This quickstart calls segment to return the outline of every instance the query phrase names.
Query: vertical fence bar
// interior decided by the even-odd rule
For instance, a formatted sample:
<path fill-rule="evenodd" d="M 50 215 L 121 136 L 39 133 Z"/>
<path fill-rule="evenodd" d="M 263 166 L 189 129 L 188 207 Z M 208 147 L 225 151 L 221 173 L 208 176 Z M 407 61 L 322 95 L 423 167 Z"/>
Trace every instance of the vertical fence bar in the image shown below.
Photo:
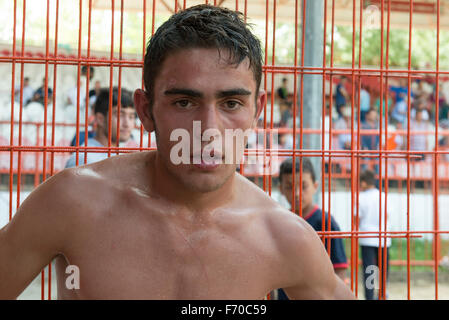
<path fill-rule="evenodd" d="M 323 28 L 323 58 L 322 65 L 323 63 L 322 76 L 322 118 L 321 147 L 322 151 L 321 158 L 321 183 L 322 197 L 321 195 L 322 204 L 321 206 L 323 215 L 324 217 L 325 211 L 325 155 L 324 151 L 325 147 L 325 136 L 326 138 L 325 129 L 326 101 L 326 59 L 326 45 L 327 23 L 327 7 L 328 5 L 327 0 L 324 1 Z M 329 210 L 327 212 L 327 226 L 326 226 L 328 234 L 330 233 L 331 229 L 331 214 Z M 330 234 L 327 238 L 327 252 L 330 257 L 331 254 L 331 241 L 332 237 Z M 323 230 L 325 223 L 326 219 L 322 219 L 323 223 L 322 224 Z"/>
<path fill-rule="evenodd" d="M 407 297 L 410 301 L 410 232 L 410 181 L 411 183 L 410 176 L 410 124 L 411 102 L 410 100 L 411 96 L 411 62 L 412 38 L 413 0 L 410 0 L 409 13 L 409 39 L 408 62 L 408 69 L 407 76 L 408 84 L 407 119 L 407 178 Z"/>
<path fill-rule="evenodd" d="M 271 149 L 269 154 L 270 160 L 269 159 L 270 167 L 272 164 L 272 150 L 273 146 L 272 142 L 273 118 L 274 109 L 275 103 L 274 99 L 275 97 L 274 77 L 275 73 L 273 70 L 271 73 L 271 93 L 270 124 L 270 128 L 269 133 L 270 141 L 269 148 Z M 276 64 L 275 58 L 276 36 L 276 0 L 273 3 L 273 30 L 272 53 L 272 65 L 274 70 Z M 268 168 L 264 165 L 263 169 L 264 171 L 264 178 L 269 176 L 268 183 L 268 193 L 271 197 L 272 181 L 272 175 L 267 173 Z M 268 163 L 264 157 L 264 164 Z M 236 1 L 237 6 L 238 1 Z M 266 123 L 265 128 L 266 130 Z"/>
<path fill-rule="evenodd" d="M 350 177 L 351 185 L 350 183 L 351 191 L 351 231 L 355 231 L 357 230 L 354 212 L 354 170 L 355 166 L 354 161 L 354 109 L 355 100 L 354 102 L 355 92 L 354 74 L 355 64 L 355 54 L 356 22 L 356 2 L 357 1 L 353 0 L 352 5 L 352 52 L 351 75 L 351 84 L 352 88 L 351 95 L 351 126 L 350 130 L 351 134 L 351 151 L 350 156 L 352 169 L 350 174 L 351 178 Z M 355 273 L 352 269 L 353 276 L 351 278 L 355 278 L 354 282 L 356 287 L 358 285 L 357 281 L 358 261 L 358 249 L 356 245 L 357 235 L 352 234 L 351 239 L 351 260 L 354 262 L 353 265 L 356 268 Z M 354 289 L 353 288 L 354 283 L 352 283 L 350 288 Z"/>
<path fill-rule="evenodd" d="M 387 149 L 388 131 L 388 85 L 386 86 L 385 113 L 385 125 L 384 129 L 385 133 L 385 145 L 382 144 L 382 127 L 384 123 L 383 114 L 383 104 L 384 74 L 383 72 L 384 48 L 384 0 L 382 0 L 381 5 L 381 55 L 380 66 L 381 70 L 380 77 L 380 86 L 379 117 L 380 121 L 379 144 L 379 149 L 385 150 Z M 382 292 L 384 299 L 386 299 L 387 267 L 388 269 L 387 258 L 387 235 L 385 233 L 383 239 L 383 245 L 384 243 L 383 251 L 382 280 Z M 388 173 L 388 156 L 385 156 L 385 191 L 384 214 L 384 219 L 385 223 L 383 232 L 387 231 L 388 217 L 388 212 L 387 208 L 388 202 L 388 188 L 389 184 Z M 386 65 L 386 69 L 388 69 L 388 39 L 387 42 L 387 51 L 385 59 Z M 380 197 L 382 197 L 382 193 L 379 191 Z M 387 74 L 387 84 L 388 82 L 388 72 Z M 379 169 L 380 173 L 383 170 Z M 388 25 L 389 23 L 389 16 L 388 18 Z M 381 164 L 383 160 L 381 157 Z"/>
<path fill-rule="evenodd" d="M 303 189 L 302 187 L 303 169 L 302 171 L 303 163 L 303 159 L 302 155 L 303 149 L 303 136 L 304 132 L 303 127 L 304 120 L 303 122 L 304 90 L 304 75 L 305 67 L 304 63 L 305 47 L 305 33 L 307 20 L 306 13 L 307 4 L 307 0 L 303 0 L 302 13 L 302 17 L 301 52 L 301 58 L 300 71 L 301 69 L 300 78 L 300 114 L 299 112 L 300 120 L 300 129 L 299 146 L 299 150 L 301 155 L 299 161 L 299 182 L 299 213 L 301 217 L 303 217 L 302 206 L 302 193 Z M 296 119 L 293 120 L 296 122 Z M 294 147 L 297 148 L 297 146 Z"/>
<path fill-rule="evenodd" d="M 88 143 L 89 137 L 88 132 L 88 128 L 89 122 L 88 124 L 89 117 L 88 117 L 90 106 L 89 88 L 90 80 L 90 68 L 91 68 L 89 63 L 86 64 L 87 72 L 86 76 L 85 109 L 85 115 L 84 132 L 85 136 L 84 143 L 86 147 L 84 154 L 84 163 L 87 164 Z M 88 23 L 87 46 L 87 59 L 90 60 L 91 40 L 91 30 L 92 8 L 92 0 L 89 0 L 88 15 Z"/>
<path fill-rule="evenodd" d="M 13 56 L 12 63 L 11 88 L 11 110 L 10 133 L 10 145 L 13 146 L 14 144 L 14 125 L 15 119 L 14 115 L 15 93 L 15 69 L 16 61 L 15 63 L 16 51 L 16 38 L 17 8 L 17 0 L 14 1 L 13 34 L 13 43 L 12 52 Z M 13 201 L 12 197 L 13 193 L 13 179 L 14 171 L 13 173 L 14 161 L 13 163 L 14 157 L 13 158 L 14 153 L 12 148 L 10 154 L 10 159 L 9 166 L 10 164 L 9 173 L 9 221 L 13 220 L 12 219 L 12 205 Z"/>
<path fill-rule="evenodd" d="M 329 86 L 329 90 L 330 94 L 329 99 L 329 139 L 328 170 L 328 212 L 331 216 L 331 197 L 332 175 L 332 128 L 333 122 L 332 124 L 333 102 L 333 79 L 334 57 L 334 42 L 335 20 L 335 0 L 332 0 L 331 26 L 331 38 L 330 55 L 330 59 L 329 66 L 330 64 Z M 356 285 L 355 295 L 357 296 L 357 287 Z M 326 45 L 326 40 L 323 44 Z"/>
<path fill-rule="evenodd" d="M 81 57 L 82 35 L 82 0 L 79 0 L 79 23 L 78 44 L 77 67 L 77 85 L 76 108 L 76 162 L 76 166 L 80 165 L 79 164 L 79 157 L 80 135 L 79 129 L 80 125 L 80 85 Z"/>
<path fill-rule="evenodd" d="M 121 65 L 123 57 L 122 53 L 123 39 L 123 20 L 124 2 L 125 1 L 121 0 L 120 7 L 120 30 L 119 51 L 119 58 L 120 62 L 119 67 L 118 84 L 117 111 L 117 124 L 116 143 L 118 147 L 120 144 L 120 123 L 121 101 L 121 96 L 122 74 L 122 65 Z M 120 150 L 119 148 L 117 151 L 117 155 L 119 154 Z"/>
<path fill-rule="evenodd" d="M 53 83 L 52 106 L 52 131 L 51 142 L 52 146 L 55 146 L 55 131 L 56 127 L 55 122 L 56 118 L 55 113 L 56 115 L 56 89 L 57 69 L 57 65 L 58 67 L 57 61 L 54 62 L 53 69 Z M 57 60 L 58 54 L 58 31 L 59 9 L 59 0 L 56 0 L 55 17 L 55 32 L 54 47 L 54 51 L 53 55 Z M 55 155 L 53 151 L 51 154 L 51 162 L 50 175 L 52 176 L 54 173 L 54 157 Z"/>
<path fill-rule="evenodd" d="M 50 2 L 51 1 L 47 0 L 46 21 L 46 34 L 45 57 L 46 57 L 45 64 L 45 82 L 44 91 L 45 89 L 44 96 L 44 116 L 43 149 L 43 170 L 42 177 L 44 183 L 46 179 L 47 165 L 47 155 L 46 151 L 47 141 L 47 119 L 48 97 L 48 76 L 49 74 L 48 69 L 49 47 L 49 27 L 50 21 L 49 23 L 50 9 Z M 52 299 L 51 298 L 51 261 L 48 265 L 48 300 Z M 41 292 L 44 292 L 44 283 L 42 283 L 43 287 Z M 37 170 L 38 165 L 35 169 Z"/>
<path fill-rule="evenodd" d="M 112 61 L 114 57 L 114 17 L 115 1 L 111 0 L 111 32 L 110 55 L 110 72 L 109 91 L 109 95 L 108 118 L 108 157 L 112 156 L 111 155 L 112 135 L 111 131 L 112 125 L 112 111 L 113 89 L 113 65 Z"/>
<path fill-rule="evenodd" d="M 438 173 L 439 161 L 439 157 L 438 153 L 439 149 L 439 142 L 438 138 L 439 126 L 439 89 L 440 81 L 439 71 L 440 67 L 439 62 L 439 55 L 440 19 L 440 0 L 437 0 L 437 14 L 436 55 L 436 69 L 435 104 L 435 142 L 434 165 L 434 211 L 434 253 L 435 251 L 434 260 L 435 284 L 435 299 L 438 300 L 438 277 L 439 255 L 439 243 L 440 237 L 438 233 L 439 229 L 439 177 Z"/>
<path fill-rule="evenodd" d="M 298 17 L 299 19 L 298 10 L 298 0 L 295 0 L 295 31 L 294 60 L 293 65 L 294 63 L 294 80 L 293 105 L 293 132 L 292 155 L 292 180 L 293 184 L 292 193 L 292 199 L 295 199 L 295 201 L 292 201 L 291 208 L 290 210 L 295 213 L 296 211 L 296 198 L 295 188 L 296 182 L 295 184 L 296 178 L 296 159 L 295 155 L 296 145 L 296 130 L 297 108 L 297 76 L 298 68 L 297 70 L 298 48 Z M 301 210 L 301 208 L 298 209 Z"/>

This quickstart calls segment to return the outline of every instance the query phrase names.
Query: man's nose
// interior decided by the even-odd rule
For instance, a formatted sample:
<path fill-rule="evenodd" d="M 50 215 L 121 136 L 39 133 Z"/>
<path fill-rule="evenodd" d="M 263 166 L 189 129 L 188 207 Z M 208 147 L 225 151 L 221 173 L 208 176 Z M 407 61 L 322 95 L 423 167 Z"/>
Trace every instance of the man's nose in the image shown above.
<path fill-rule="evenodd" d="M 213 104 L 209 104 L 201 107 L 201 109 L 196 120 L 200 121 L 201 127 L 201 136 L 203 136 L 206 130 L 209 130 L 208 134 L 215 137 L 221 130 L 221 121 L 219 111 Z M 216 132 L 210 131 L 210 130 L 214 130 Z"/>
<path fill-rule="evenodd" d="M 197 120 L 201 121 L 201 126 L 203 131 L 209 129 L 219 129 L 219 116 L 218 111 L 214 104 L 210 103 L 211 104 L 204 105 L 200 110 L 199 119 Z"/>

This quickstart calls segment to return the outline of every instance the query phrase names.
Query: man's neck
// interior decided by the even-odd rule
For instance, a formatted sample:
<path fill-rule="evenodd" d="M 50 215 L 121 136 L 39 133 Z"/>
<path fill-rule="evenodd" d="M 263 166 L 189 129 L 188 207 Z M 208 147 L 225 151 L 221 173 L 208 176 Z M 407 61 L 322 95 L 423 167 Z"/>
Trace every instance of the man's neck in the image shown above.
<path fill-rule="evenodd" d="M 150 182 L 153 191 L 166 200 L 195 215 L 208 214 L 210 213 L 215 209 L 229 202 L 234 196 L 235 174 L 230 177 L 219 189 L 209 192 L 199 192 L 185 186 L 169 171 L 156 151 L 151 165 Z"/>

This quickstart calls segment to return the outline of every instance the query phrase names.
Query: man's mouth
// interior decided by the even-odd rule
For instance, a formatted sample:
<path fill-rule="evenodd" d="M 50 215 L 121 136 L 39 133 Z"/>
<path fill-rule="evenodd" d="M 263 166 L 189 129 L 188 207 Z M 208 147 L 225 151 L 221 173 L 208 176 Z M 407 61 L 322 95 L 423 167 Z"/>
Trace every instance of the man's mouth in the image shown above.
<path fill-rule="evenodd" d="M 191 163 L 196 167 L 203 170 L 212 170 L 218 168 L 220 164 L 224 163 L 224 156 L 220 153 L 219 153 L 212 151 L 209 157 L 204 157 L 200 154 L 191 155 Z"/>

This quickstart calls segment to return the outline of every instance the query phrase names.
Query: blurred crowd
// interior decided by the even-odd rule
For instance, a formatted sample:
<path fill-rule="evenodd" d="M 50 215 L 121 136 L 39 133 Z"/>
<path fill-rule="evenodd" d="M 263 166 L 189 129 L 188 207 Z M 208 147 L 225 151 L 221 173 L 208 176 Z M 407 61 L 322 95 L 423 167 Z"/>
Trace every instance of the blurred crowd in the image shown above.
<path fill-rule="evenodd" d="M 347 150 L 351 149 L 351 142 L 357 149 L 357 129 L 360 124 L 360 149 L 365 150 L 377 150 L 381 147 L 390 150 L 407 150 L 409 142 L 411 150 L 416 152 L 411 160 L 421 161 L 431 158 L 426 151 L 434 151 L 437 143 L 440 150 L 449 151 L 449 95 L 447 94 L 449 82 L 440 81 L 438 93 L 435 78 L 429 77 L 411 80 L 410 87 L 406 78 L 393 78 L 389 80 L 388 89 L 380 97 L 379 85 L 351 82 L 351 78 L 342 76 L 333 84 L 332 97 L 332 108 L 329 107 L 330 95 L 326 99 L 326 114 L 319 121 L 324 121 L 327 135 L 331 125 L 333 130 L 331 145 L 332 149 Z M 293 128 L 293 93 L 288 94 L 287 90 L 288 80 L 284 78 L 281 85 L 276 92 L 274 111 L 280 115 L 273 121 L 274 127 L 287 128 Z M 280 134 L 280 142 L 281 148 L 292 149 L 292 134 Z M 440 154 L 440 160 L 449 162 L 449 154 Z M 300 127 L 298 106 L 297 112 L 296 128 Z M 437 123 L 439 128 L 437 142 L 435 138 L 435 129 Z M 382 120 L 382 139 L 379 137 Z M 410 136 L 406 135 L 410 125 Z M 385 139 L 385 130 L 389 133 Z M 355 109 L 350 110 L 353 104 Z M 383 145 L 379 145 L 381 140 Z"/>
<path fill-rule="evenodd" d="M 120 90 L 115 85 L 110 91 L 109 82 L 102 84 L 100 80 L 94 81 L 95 68 L 86 66 L 82 66 L 79 70 L 79 76 L 59 94 L 63 96 L 63 100 L 56 101 L 54 110 L 55 114 L 56 145 L 61 146 L 119 147 L 134 148 L 139 146 L 137 134 L 139 125 L 134 106 L 132 92 L 122 86 Z M 38 124 L 38 131 L 35 126 L 26 122 L 44 123 L 44 114 L 47 113 L 47 125 L 52 127 L 52 116 L 54 99 L 51 81 L 46 82 L 45 77 L 40 88 L 32 88 L 29 77 L 23 77 L 22 85 L 18 84 L 15 88 L 15 105 L 23 105 L 23 128 L 25 135 L 21 143 L 34 145 L 41 143 L 42 133 L 39 133 L 43 126 Z M 70 155 L 66 154 L 61 159 L 62 163 L 57 167 L 70 167 L 81 164 L 94 162 L 108 157 L 111 152 L 90 152 L 84 160 L 84 152 Z M 27 157 L 25 167 L 33 167 L 34 159 Z M 155 146 L 155 139 L 151 140 L 151 147 Z M 19 120 L 15 114 L 15 121 Z M 78 131 L 75 127 L 78 122 Z M 20 108 L 15 108 L 15 113 Z M 2 129 L 8 129 L 7 125 Z M 49 127 L 47 133 L 51 132 Z M 6 137 L 8 132 L 4 131 Z"/>

